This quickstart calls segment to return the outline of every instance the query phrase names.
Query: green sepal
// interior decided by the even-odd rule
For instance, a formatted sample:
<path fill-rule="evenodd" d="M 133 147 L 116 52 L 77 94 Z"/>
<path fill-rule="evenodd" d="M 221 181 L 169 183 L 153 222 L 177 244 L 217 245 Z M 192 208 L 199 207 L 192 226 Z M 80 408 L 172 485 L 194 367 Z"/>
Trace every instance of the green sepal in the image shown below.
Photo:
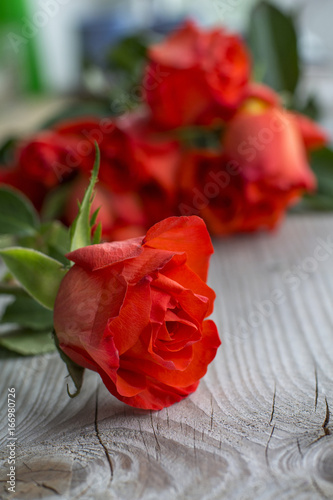
<path fill-rule="evenodd" d="M 91 217 L 90 222 L 90 227 L 92 227 L 96 224 L 97 218 L 99 212 L 101 207 L 99 207 L 99 208 L 95 210 L 95 211 Z"/>
<path fill-rule="evenodd" d="M 21 285 L 35 300 L 48 309 L 53 309 L 56 296 L 61 282 L 67 271 L 64 267 L 62 263 L 42 253 L 32 249 L 17 247 L 12 247 L 0 250 L 0 255 L 3 259 L 8 269 L 14 277 Z"/>
<path fill-rule="evenodd" d="M 102 232 L 102 225 L 100 221 L 96 228 L 93 235 L 93 239 L 92 244 L 99 244 L 101 240 Z"/>
<path fill-rule="evenodd" d="M 72 380 L 74 384 L 76 389 L 75 393 L 71 394 L 69 390 L 68 383 L 67 386 L 67 392 L 69 397 L 73 398 L 79 395 L 82 387 L 83 382 L 84 370 L 86 369 L 78 365 L 67 356 L 62 350 L 59 345 L 59 341 L 56 335 L 56 331 L 53 331 L 53 335 L 56 348 L 58 351 L 62 360 L 64 361 L 67 367 L 68 373 Z"/>
<path fill-rule="evenodd" d="M 79 205 L 79 212 L 71 227 L 71 243 L 70 250 L 72 251 L 86 246 L 91 245 L 91 236 L 90 213 L 92 202 L 93 190 L 98 178 L 98 174 L 100 162 L 100 152 L 97 143 L 95 143 L 96 153 L 95 161 L 89 185 L 85 193 L 82 201 Z"/>

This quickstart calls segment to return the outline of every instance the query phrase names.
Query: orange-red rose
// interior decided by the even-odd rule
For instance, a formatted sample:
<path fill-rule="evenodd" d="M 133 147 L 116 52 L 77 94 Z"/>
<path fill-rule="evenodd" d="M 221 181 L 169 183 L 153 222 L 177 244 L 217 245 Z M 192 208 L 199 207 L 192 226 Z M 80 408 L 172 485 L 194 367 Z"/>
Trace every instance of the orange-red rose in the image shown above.
<path fill-rule="evenodd" d="M 228 33 L 221 29 L 201 30 L 194 22 L 188 21 L 179 30 L 167 37 L 165 41 L 150 47 L 148 55 L 150 59 L 143 82 L 147 101 L 151 109 L 156 124 L 164 128 L 173 128 L 186 125 L 201 124 L 210 124 L 216 119 L 226 119 L 230 117 L 244 97 L 250 73 L 250 60 L 245 46 L 239 37 Z"/>
<path fill-rule="evenodd" d="M 180 195 L 178 208 L 182 215 L 196 214 L 203 217 L 211 233 L 219 235 L 274 228 L 290 204 L 298 200 L 304 192 L 314 190 L 316 183 L 315 177 L 308 163 L 307 152 L 310 148 L 323 146 L 327 138 L 318 126 L 306 117 L 286 111 L 278 104 L 278 100 L 270 90 L 262 87 L 256 89 L 253 97 L 248 98 L 228 124 L 222 137 L 221 151 L 193 150 L 184 156 L 180 172 Z"/>
<path fill-rule="evenodd" d="M 54 312 L 54 325 L 61 349 L 75 362 L 99 373 L 109 391 L 119 399 L 133 406 L 157 410 L 181 400 L 194 391 L 215 355 L 220 342 L 215 323 L 206 319 L 212 312 L 215 294 L 206 284 L 209 260 L 213 250 L 209 236 L 203 221 L 197 217 L 173 217 L 158 223 L 149 230 L 146 236 L 129 240 L 86 247 L 72 252 L 67 257 L 76 263 L 64 278 L 57 296 Z"/>

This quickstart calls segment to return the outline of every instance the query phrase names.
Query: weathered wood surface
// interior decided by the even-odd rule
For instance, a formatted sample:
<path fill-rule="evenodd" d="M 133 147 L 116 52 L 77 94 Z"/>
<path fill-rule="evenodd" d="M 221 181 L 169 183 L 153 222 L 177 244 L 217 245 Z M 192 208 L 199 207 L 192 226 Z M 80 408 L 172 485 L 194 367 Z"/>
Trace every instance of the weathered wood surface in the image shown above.
<path fill-rule="evenodd" d="M 184 401 L 160 412 L 145 412 L 128 407 L 111 396 L 95 374 L 87 372 L 83 392 L 73 401 L 66 394 L 66 368 L 56 355 L 1 362 L 1 448 L 6 458 L 6 397 L 8 386 L 17 389 L 17 436 L 18 466 L 16 494 L 11 497 L 5 491 L 7 464 L 1 461 L 1 498 L 29 499 L 46 498 L 51 499 L 150 500 L 179 499 L 208 500 L 333 499 L 333 440 L 330 410 L 333 405 L 333 251 L 327 245 L 333 238 L 333 216 L 290 217 L 278 232 L 216 241 L 209 282 L 217 292 L 215 316 L 224 343 L 196 393 Z M 292 281 L 290 272 L 298 272 L 299 278 Z M 258 302 L 266 315 L 258 315 Z"/>

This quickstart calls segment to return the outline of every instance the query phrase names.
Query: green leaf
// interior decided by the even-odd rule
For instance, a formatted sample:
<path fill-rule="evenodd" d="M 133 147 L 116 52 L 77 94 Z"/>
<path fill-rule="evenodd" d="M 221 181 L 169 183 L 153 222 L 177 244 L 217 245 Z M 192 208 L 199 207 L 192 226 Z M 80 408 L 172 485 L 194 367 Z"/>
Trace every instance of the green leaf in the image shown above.
<path fill-rule="evenodd" d="M 254 9 L 251 17 L 248 38 L 249 45 L 253 56 L 255 65 L 264 68 L 263 82 L 270 86 L 278 92 L 287 91 L 294 93 L 299 79 L 299 59 L 297 41 L 297 35 L 294 22 L 293 17 L 285 14 L 272 5 L 265 1 L 261 1 Z"/>
<path fill-rule="evenodd" d="M 94 233 L 93 238 L 92 244 L 99 244 L 101 240 L 102 232 L 102 225 L 100 221 L 96 228 Z"/>
<path fill-rule="evenodd" d="M 42 229 L 41 234 L 44 240 L 44 244 L 42 248 L 39 249 L 44 253 L 57 260 L 65 265 L 68 265 L 68 260 L 64 255 L 70 251 L 70 232 L 68 228 L 58 221 L 52 221 L 54 222 L 43 225 Z"/>
<path fill-rule="evenodd" d="M 96 153 L 95 161 L 89 185 L 85 193 L 83 200 L 79 207 L 79 212 L 71 227 L 71 245 L 70 250 L 72 251 L 86 246 L 91 245 L 91 236 L 90 213 L 92 202 L 93 189 L 97 181 L 100 162 L 100 152 L 97 143 L 95 143 Z"/>
<path fill-rule="evenodd" d="M 145 61 L 147 53 L 147 42 L 143 35 L 137 34 L 139 35 L 132 35 L 124 38 L 110 51 L 108 58 L 111 69 L 124 71 L 130 76 L 136 75 L 138 70 Z"/>
<path fill-rule="evenodd" d="M 3 281 L 0 282 L 0 294 L 9 295 L 13 296 L 14 297 L 20 297 L 24 296 L 25 297 L 29 297 L 29 296 L 25 290 L 21 287 L 17 285 L 12 285 L 7 282 L 3 277 Z M 11 275 L 10 278 L 12 278 Z"/>
<path fill-rule="evenodd" d="M 83 384 L 84 368 L 78 365 L 67 356 L 62 350 L 59 345 L 59 342 L 55 332 L 54 333 L 54 341 L 61 358 L 65 363 L 67 367 L 68 372 L 75 386 L 76 390 L 75 394 L 71 394 L 67 384 L 67 389 L 68 395 L 72 398 L 78 396 L 81 390 L 82 384 Z"/>
<path fill-rule="evenodd" d="M 96 210 L 95 211 L 91 217 L 90 222 L 90 227 L 93 227 L 96 223 L 96 219 L 97 221 L 98 214 L 100 210 L 100 207 Z"/>
<path fill-rule="evenodd" d="M 50 331 L 45 332 L 23 331 L 19 331 L 6 335 L 0 336 L 0 346 L 8 350 L 24 356 L 37 355 L 52 352 L 56 350 L 56 347 Z"/>
<path fill-rule="evenodd" d="M 315 121 L 319 120 L 320 116 L 320 109 L 319 104 L 315 96 L 311 95 L 312 96 L 309 96 L 306 102 L 301 105 L 301 106 L 294 103 L 292 103 L 292 108 L 305 115 Z"/>
<path fill-rule="evenodd" d="M 0 248 L 4 248 L 10 246 L 15 245 L 16 239 L 14 235 L 0 235 Z"/>
<path fill-rule="evenodd" d="M 303 197 L 299 204 L 292 208 L 292 212 L 321 211 L 333 211 L 333 150 L 329 148 L 324 148 L 314 151 L 310 155 L 310 164 L 317 178 L 317 191 L 313 195 L 308 194 Z"/>
<path fill-rule="evenodd" d="M 35 250 L 19 247 L 14 247 L 0 250 L 0 254 L 9 270 L 26 291 L 36 300 L 41 304 L 48 309 L 53 309 L 56 296 L 61 282 L 67 271 L 60 262 L 51 258 L 44 254 Z"/>
<path fill-rule="evenodd" d="M 319 181 L 322 179 L 328 180 L 333 178 L 333 150 L 327 147 L 311 152 L 310 159 L 310 164 Z M 324 182 L 322 188 L 325 189 Z"/>
<path fill-rule="evenodd" d="M 53 323 L 53 314 L 51 310 L 46 309 L 33 299 L 27 296 L 27 297 L 22 296 L 16 298 L 14 302 L 8 305 L 2 317 L 1 323 L 12 323 L 36 330 L 43 330 L 52 329 Z"/>
<path fill-rule="evenodd" d="M 13 137 L 10 137 L 0 144 L 0 164 L 3 165 L 12 165 L 14 161 L 15 151 L 16 149 L 17 139 Z"/>
<path fill-rule="evenodd" d="M 80 99 L 78 102 L 65 106 L 64 109 L 57 113 L 52 115 L 52 118 L 48 119 L 41 123 L 40 130 L 50 129 L 57 125 L 60 122 L 68 120 L 75 120 L 80 118 L 84 118 L 88 116 L 96 116 L 101 118 L 109 118 L 110 114 L 110 109 L 109 102 L 106 98 L 102 99 L 100 95 L 94 99 L 89 101 L 84 100 L 84 101 Z"/>
<path fill-rule="evenodd" d="M 7 187 L 0 187 L 0 235 L 10 235 L 24 236 L 34 234 L 39 226 L 39 220 L 37 212 L 31 203 L 20 191 Z"/>
<path fill-rule="evenodd" d="M 222 127 L 213 128 L 209 128 L 200 126 L 189 126 L 176 129 L 173 131 L 175 135 L 185 146 L 185 147 L 199 149 L 207 149 L 215 151 L 221 151 L 221 137 Z"/>
<path fill-rule="evenodd" d="M 42 221 L 50 221 L 54 219 L 59 218 L 63 216 L 66 204 L 70 197 L 72 188 L 72 183 L 66 183 L 50 191 L 45 198 L 43 204 L 41 211 L 41 217 Z"/>

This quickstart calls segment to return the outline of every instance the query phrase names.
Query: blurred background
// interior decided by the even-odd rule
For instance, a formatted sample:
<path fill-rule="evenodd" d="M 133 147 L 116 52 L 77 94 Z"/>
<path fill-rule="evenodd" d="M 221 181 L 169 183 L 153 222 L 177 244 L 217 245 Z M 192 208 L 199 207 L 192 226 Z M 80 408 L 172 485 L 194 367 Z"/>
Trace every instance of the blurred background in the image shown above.
<path fill-rule="evenodd" d="M 194 18 L 202 25 L 224 25 L 239 32 L 246 38 L 252 21 L 253 9 L 260 0 L 48 0 L 0 0 L 0 137 L 26 130 L 49 115 L 60 106 L 66 106 L 69 101 L 90 92 L 104 94 L 110 85 L 108 76 L 110 51 L 123 38 L 139 33 L 154 39 L 174 28 L 186 17 Z M 302 73 L 298 83 L 298 97 L 305 100 L 312 97 L 321 110 L 320 121 L 333 138 L 333 35 L 331 25 L 333 17 L 333 0 L 276 0 L 270 2 L 294 17 L 297 28 L 299 53 L 302 65 Z M 259 19 L 259 26 L 263 36 L 271 28 Z M 21 114 L 26 110 L 24 121 Z"/>

